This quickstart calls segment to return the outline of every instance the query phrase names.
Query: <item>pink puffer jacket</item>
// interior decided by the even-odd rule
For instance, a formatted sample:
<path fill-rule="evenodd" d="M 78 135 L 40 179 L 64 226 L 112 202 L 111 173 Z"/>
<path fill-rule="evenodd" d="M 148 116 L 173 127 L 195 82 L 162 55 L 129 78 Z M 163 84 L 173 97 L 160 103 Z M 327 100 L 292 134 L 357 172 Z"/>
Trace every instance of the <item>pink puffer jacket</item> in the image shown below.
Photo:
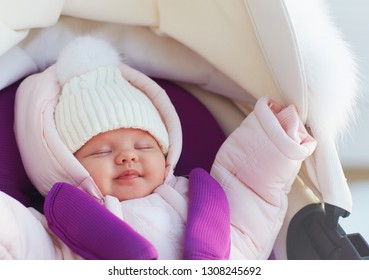
<path fill-rule="evenodd" d="M 266 98 L 262 98 L 257 103 L 254 110 L 229 137 L 222 146 L 217 155 L 211 172 L 225 190 L 229 201 L 231 212 L 231 259 L 265 259 L 269 257 L 287 209 L 287 195 L 301 165 L 302 161 L 312 153 L 316 145 L 315 140 L 310 137 L 301 122 L 294 106 L 285 108 Z M 103 197 L 87 172 L 69 151 L 61 140 L 55 127 L 53 116 L 60 90 L 55 71 L 56 67 L 52 66 L 42 73 L 31 76 L 22 83 L 18 91 L 16 99 L 15 133 L 26 171 L 35 186 L 43 195 L 47 194 L 53 184 L 58 181 L 65 181 L 84 190 L 116 212 L 117 202 Z M 182 139 L 180 123 L 174 108 L 165 92 L 153 81 L 141 73 L 121 63 L 120 68 L 123 76 L 135 86 L 148 95 L 162 116 L 168 131 L 170 144 L 167 161 L 172 168 L 163 185 L 156 190 L 153 197 L 160 198 L 174 209 L 172 215 L 180 223 L 185 224 L 188 180 L 184 178 L 177 178 L 172 174 L 179 157 L 182 145 Z M 39 219 L 16 231 L 20 236 L 25 230 L 41 243 L 44 238 L 44 246 L 55 246 L 43 255 L 30 258 L 75 258 L 66 248 L 53 240 L 47 233 L 47 226 L 43 223 L 44 230 L 37 222 L 43 217 L 39 215 Z M 20 258 L 27 258 L 27 245 L 13 246 L 17 251 L 8 254 Z M 0 243 L 6 242 L 9 249 L 9 236 L 0 236 Z M 152 242 L 159 248 L 169 239 Z M 19 206 L 12 202 L 6 203 L 19 212 L 27 212 L 17 210 Z M 29 214 L 19 215 L 19 220 L 26 219 L 30 220 Z M 142 230 L 150 232 L 150 223 Z M 30 240 L 23 236 L 21 240 Z M 35 230 L 29 230 L 34 226 Z"/>

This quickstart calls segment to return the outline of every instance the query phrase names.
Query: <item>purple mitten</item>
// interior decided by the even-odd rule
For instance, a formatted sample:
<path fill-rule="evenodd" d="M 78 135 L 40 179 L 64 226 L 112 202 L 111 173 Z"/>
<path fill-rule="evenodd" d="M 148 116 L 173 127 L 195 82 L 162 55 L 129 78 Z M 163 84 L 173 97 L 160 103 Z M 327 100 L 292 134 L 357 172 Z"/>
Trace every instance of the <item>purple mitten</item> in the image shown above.
<path fill-rule="evenodd" d="M 184 253 L 184 259 L 206 259 L 210 260 L 223 259 L 228 259 L 230 252 L 230 212 L 227 198 L 223 190 L 216 180 L 210 176 L 211 175 L 201 168 L 195 168 L 190 172 L 189 179 L 189 201 L 187 223 L 185 234 Z"/>
<path fill-rule="evenodd" d="M 154 247 L 145 239 L 136 232 L 127 224 L 97 202 L 94 198 L 75 187 L 66 183 L 56 183 L 45 198 L 44 211 L 50 229 L 73 251 L 86 259 L 128 259 L 132 260 L 141 259 L 157 259 L 157 253 Z"/>

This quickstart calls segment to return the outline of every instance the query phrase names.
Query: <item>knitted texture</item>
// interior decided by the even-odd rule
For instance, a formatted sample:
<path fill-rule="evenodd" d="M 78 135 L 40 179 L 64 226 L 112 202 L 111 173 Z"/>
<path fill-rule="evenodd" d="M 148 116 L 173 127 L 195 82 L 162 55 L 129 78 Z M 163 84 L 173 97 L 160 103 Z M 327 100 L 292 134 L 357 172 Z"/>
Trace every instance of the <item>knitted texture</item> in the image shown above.
<path fill-rule="evenodd" d="M 102 259 L 108 260 L 121 259 L 129 260 L 150 259 L 157 259 L 157 254 L 156 249 L 145 239 L 131 228 L 128 224 L 121 220 L 104 207 L 97 202 L 94 198 L 75 187 L 66 183 L 56 183 L 52 188 L 46 197 L 44 207 L 44 212 L 50 229 L 73 251 L 84 258 L 93 260 Z"/>
<path fill-rule="evenodd" d="M 184 253 L 184 259 L 220 260 L 229 258 L 230 250 L 230 211 L 227 198 L 223 190 L 216 180 L 209 175 L 206 171 L 200 168 L 195 168 L 190 172 L 189 183 L 189 201 L 187 223 L 185 234 Z"/>
<path fill-rule="evenodd" d="M 55 108 L 55 117 L 56 127 L 61 138 L 72 153 L 76 151 L 95 135 L 108 131 L 121 128 L 132 128 L 139 129 L 149 132 L 158 142 L 164 154 L 167 153 L 169 144 L 168 133 L 159 113 L 148 97 L 123 77 L 118 67 L 119 61 L 112 63 L 115 57 L 119 57 L 115 50 L 102 40 L 89 37 L 83 37 L 71 42 L 62 52 L 57 62 L 58 75 L 62 88 L 58 103 Z M 75 69 L 70 69 L 69 64 L 73 64 Z M 63 72 L 63 66 L 67 69 Z M 95 49 L 100 50 L 97 54 Z"/>

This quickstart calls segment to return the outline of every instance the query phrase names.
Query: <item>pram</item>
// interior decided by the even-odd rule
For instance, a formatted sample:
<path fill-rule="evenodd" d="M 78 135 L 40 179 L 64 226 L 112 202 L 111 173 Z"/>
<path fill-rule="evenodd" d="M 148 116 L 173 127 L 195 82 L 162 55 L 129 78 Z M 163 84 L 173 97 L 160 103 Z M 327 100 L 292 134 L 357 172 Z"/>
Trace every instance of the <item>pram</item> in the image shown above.
<path fill-rule="evenodd" d="M 202 123 L 198 123 L 198 138 L 210 133 L 209 123 L 213 124 L 214 141 L 207 158 L 211 161 L 218 146 L 252 108 L 257 98 L 267 94 L 281 103 L 296 105 L 302 118 L 318 142 L 317 150 L 305 163 L 290 195 L 289 211 L 273 252 L 273 257 L 277 259 L 357 259 L 368 258 L 368 244 L 358 235 L 347 235 L 338 224 L 339 218 L 347 216 L 351 210 L 351 197 L 336 150 L 335 140 L 344 130 L 350 119 L 355 105 L 357 88 L 357 69 L 351 53 L 332 24 L 321 1 L 269 1 L 265 0 L 225 1 L 216 0 L 192 1 L 97 1 L 88 4 L 83 1 L 45 1 L 39 0 L 20 4 L 28 7 L 20 8 L 16 1 L 1 5 L 1 21 L 0 66 L 1 76 L 0 87 L 3 91 L 0 96 L 1 118 L 2 163 L 1 174 L 1 190 L 16 198 L 27 206 L 39 207 L 42 203 L 42 198 L 32 187 L 22 168 L 12 135 L 12 117 L 10 109 L 19 80 L 32 73 L 41 71 L 54 62 L 61 48 L 69 41 L 80 34 L 93 33 L 107 38 L 117 45 L 125 55 L 126 63 L 150 76 L 159 79 L 159 83 L 170 92 L 181 92 L 182 100 L 178 101 L 179 106 L 198 106 L 197 112 L 206 115 Z M 176 170 L 184 174 L 198 162 L 191 158 L 182 158 L 181 165 Z M 191 141 L 195 140 L 187 134 L 189 146 L 184 148 L 191 151 Z M 184 127 L 195 127 L 193 120 L 189 126 L 183 121 Z M 182 154 L 192 154 L 186 150 Z M 206 162 L 200 165 L 208 167 Z"/>

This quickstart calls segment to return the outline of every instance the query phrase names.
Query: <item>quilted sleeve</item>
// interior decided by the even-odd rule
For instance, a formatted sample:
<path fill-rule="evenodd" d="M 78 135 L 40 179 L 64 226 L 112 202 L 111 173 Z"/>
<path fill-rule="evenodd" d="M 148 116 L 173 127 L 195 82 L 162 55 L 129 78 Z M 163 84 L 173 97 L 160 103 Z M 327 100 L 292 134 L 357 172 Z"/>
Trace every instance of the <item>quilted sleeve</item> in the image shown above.
<path fill-rule="evenodd" d="M 265 96 L 257 102 L 253 111 L 227 139 L 218 152 L 211 173 L 223 187 L 230 203 L 232 231 L 232 245 L 237 247 L 243 256 L 252 259 L 259 259 L 268 258 L 283 221 L 287 207 L 287 196 L 301 166 L 302 161 L 313 153 L 317 143 L 308 133 L 301 121 L 294 105 L 286 107 L 280 105 Z"/>
<path fill-rule="evenodd" d="M 1 226 L 0 235 L 0 259 L 15 259 L 19 260 L 34 259 L 61 259 L 63 254 L 62 250 L 59 246 L 57 241 L 52 237 L 45 228 L 41 220 L 40 220 L 33 214 L 31 210 L 16 200 L 4 193 L 0 191 L 0 222 Z"/>

